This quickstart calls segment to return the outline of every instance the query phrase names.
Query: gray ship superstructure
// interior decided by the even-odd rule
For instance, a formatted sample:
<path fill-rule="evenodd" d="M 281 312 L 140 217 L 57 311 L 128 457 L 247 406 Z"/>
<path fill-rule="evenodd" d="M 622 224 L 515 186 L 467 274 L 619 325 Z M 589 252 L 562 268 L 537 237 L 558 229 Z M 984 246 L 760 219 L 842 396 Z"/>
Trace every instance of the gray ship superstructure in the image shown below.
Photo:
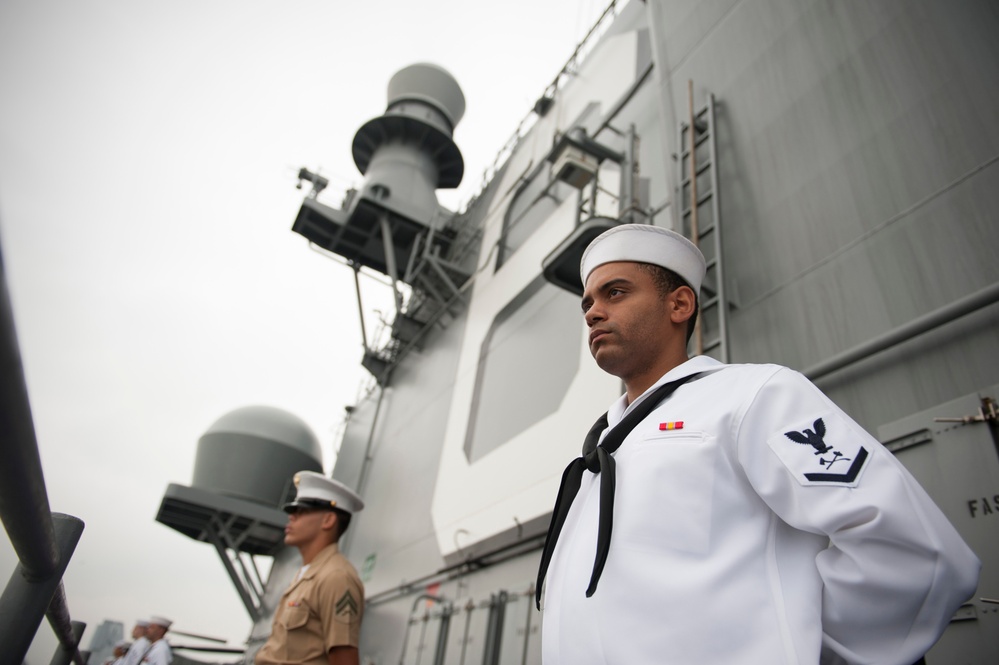
<path fill-rule="evenodd" d="M 303 169 L 299 176 L 312 184 L 293 229 L 338 259 L 329 269 L 386 275 L 395 286 L 396 310 L 383 338 L 366 330 L 362 363 L 373 375 L 365 397 L 349 409 L 333 475 L 359 492 L 368 504 L 341 544 L 367 585 L 362 663 L 540 664 L 540 614 L 533 608 L 534 580 L 559 478 L 593 421 L 622 391 L 619 381 L 602 373 L 589 357 L 579 305 L 578 259 L 586 243 L 602 230 L 629 220 L 675 229 L 696 240 L 709 261 L 698 334 L 690 349 L 729 362 L 775 362 L 801 370 L 892 451 L 916 475 L 984 563 L 980 587 L 926 659 L 930 664 L 999 662 L 999 455 L 995 438 L 999 389 L 999 220 L 999 85 L 999 11 L 983 2 L 651 1 L 612 4 L 538 101 L 488 173 L 480 192 L 459 212 L 441 207 L 434 191 L 459 184 L 465 167 L 452 133 L 466 106 L 458 83 L 438 65 L 414 64 L 391 78 L 387 110 L 357 131 L 352 153 L 365 184 L 337 200 L 320 175 Z M 299 564 L 273 531 L 277 503 L 271 503 L 251 529 L 213 536 L 255 620 L 248 654 L 263 644 L 278 596 Z M 252 565 L 239 571 L 239 553 L 275 555 L 267 584 L 253 581 Z M 195 538 L 224 513 L 233 525 L 243 524 L 228 504 L 216 506 Z M 258 531 L 271 539 L 251 552 L 238 535 Z M 172 486 L 166 502 L 198 493 Z"/>

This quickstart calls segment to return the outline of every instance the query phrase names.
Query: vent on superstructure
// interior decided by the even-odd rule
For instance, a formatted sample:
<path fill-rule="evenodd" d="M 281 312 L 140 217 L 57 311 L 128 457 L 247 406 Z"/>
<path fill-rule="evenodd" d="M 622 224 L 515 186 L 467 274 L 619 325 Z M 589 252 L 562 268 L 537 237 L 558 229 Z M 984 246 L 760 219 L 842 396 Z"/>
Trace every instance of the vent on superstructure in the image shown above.
<path fill-rule="evenodd" d="M 454 129 L 464 114 L 466 100 L 452 75 L 434 64 L 414 64 L 399 71 L 389 81 L 386 113 L 365 123 L 355 134 L 351 153 L 356 165 L 365 178 L 360 188 L 348 191 L 339 209 L 322 203 L 315 198 L 325 181 L 303 168 L 299 180 L 313 182 L 313 192 L 305 198 L 292 228 L 318 246 L 344 258 L 357 275 L 362 267 L 388 276 L 394 292 L 397 323 L 391 326 L 393 341 L 383 349 L 372 348 L 362 323 L 365 350 L 362 363 L 383 385 L 400 349 L 408 348 L 425 334 L 426 326 L 456 312 L 462 298 L 462 288 L 472 275 L 464 259 L 468 248 L 455 221 L 461 218 L 438 204 L 435 189 L 457 187 L 465 171 L 462 156 L 452 137 Z M 411 287 L 407 303 L 399 284 Z"/>
<path fill-rule="evenodd" d="M 441 262 L 449 280 L 461 283 L 469 276 L 445 262 L 453 239 L 446 226 L 453 214 L 438 204 L 435 189 L 457 187 L 465 170 L 462 156 L 452 137 L 453 131 L 465 112 L 465 99 L 455 79 L 445 70 L 432 64 L 415 64 L 398 71 L 388 83 L 388 104 L 384 114 L 365 123 L 354 136 L 351 156 L 365 179 L 359 190 L 349 192 L 340 209 L 320 203 L 313 195 L 305 199 L 292 228 L 317 245 L 347 259 L 352 265 L 365 267 L 418 288 L 435 285 L 440 275 L 424 276 L 427 271 L 438 273 Z"/>

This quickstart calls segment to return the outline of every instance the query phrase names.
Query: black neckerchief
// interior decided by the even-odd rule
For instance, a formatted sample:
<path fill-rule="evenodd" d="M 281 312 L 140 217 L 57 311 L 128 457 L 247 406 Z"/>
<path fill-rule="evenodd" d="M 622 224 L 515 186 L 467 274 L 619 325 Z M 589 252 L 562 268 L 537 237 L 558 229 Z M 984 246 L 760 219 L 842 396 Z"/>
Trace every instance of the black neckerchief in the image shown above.
<path fill-rule="evenodd" d="M 595 423 L 586 436 L 583 446 L 582 456 L 573 460 L 564 471 L 548 531 L 539 570 L 536 588 L 536 603 L 539 610 L 542 588 L 557 541 L 571 505 L 579 490 L 584 470 L 600 475 L 600 495 L 597 549 L 589 586 L 586 591 L 586 596 L 591 597 L 595 591 L 607 558 L 612 530 L 615 483 L 615 463 L 612 455 L 635 427 L 678 388 L 697 374 L 692 374 L 660 386 L 651 393 L 610 431 L 598 446 L 599 436 L 608 425 L 606 412 Z"/>

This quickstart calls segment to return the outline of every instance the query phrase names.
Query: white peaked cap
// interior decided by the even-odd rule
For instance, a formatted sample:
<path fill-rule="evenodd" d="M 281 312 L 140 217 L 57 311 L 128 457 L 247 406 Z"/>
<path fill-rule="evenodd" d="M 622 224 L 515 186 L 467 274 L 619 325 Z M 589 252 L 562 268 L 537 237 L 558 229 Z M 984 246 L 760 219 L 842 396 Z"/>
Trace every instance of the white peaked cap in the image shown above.
<path fill-rule="evenodd" d="M 134 623 L 138 626 L 142 627 L 146 627 L 149 625 L 149 621 L 143 619 L 139 619 Z"/>
<path fill-rule="evenodd" d="M 626 261 L 653 264 L 675 272 L 689 284 L 698 295 L 706 270 L 706 263 L 703 255 L 693 243 L 682 235 L 671 230 L 649 225 L 637 224 L 622 224 L 605 231 L 591 242 L 583 253 L 580 266 L 580 275 L 584 286 L 589 275 L 595 268 L 606 263 Z"/>
<path fill-rule="evenodd" d="M 149 625 L 157 625 L 169 629 L 172 624 L 172 621 L 163 617 L 157 616 L 151 616 L 149 619 Z"/>
<path fill-rule="evenodd" d="M 301 471 L 295 474 L 294 479 L 297 490 L 296 497 L 294 501 L 282 507 L 287 513 L 298 507 L 336 508 L 351 513 L 355 513 L 363 509 L 364 503 L 359 495 L 341 482 L 327 477 L 319 473 L 310 471 Z"/>

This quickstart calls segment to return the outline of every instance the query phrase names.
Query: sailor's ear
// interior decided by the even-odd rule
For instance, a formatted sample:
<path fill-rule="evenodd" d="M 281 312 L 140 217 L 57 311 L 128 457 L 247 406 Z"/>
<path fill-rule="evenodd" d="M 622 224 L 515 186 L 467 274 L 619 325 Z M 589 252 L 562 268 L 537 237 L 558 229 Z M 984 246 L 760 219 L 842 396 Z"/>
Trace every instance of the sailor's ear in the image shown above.
<path fill-rule="evenodd" d="M 686 321 L 694 314 L 696 307 L 696 297 L 692 289 L 688 286 L 684 285 L 673 290 L 669 295 L 668 300 L 669 312 L 671 321 L 675 323 L 682 323 Z"/>
<path fill-rule="evenodd" d="M 335 529 L 337 528 L 338 518 L 337 514 L 333 511 L 328 511 L 324 513 L 323 518 L 321 524 L 321 528 L 328 530 Z"/>

